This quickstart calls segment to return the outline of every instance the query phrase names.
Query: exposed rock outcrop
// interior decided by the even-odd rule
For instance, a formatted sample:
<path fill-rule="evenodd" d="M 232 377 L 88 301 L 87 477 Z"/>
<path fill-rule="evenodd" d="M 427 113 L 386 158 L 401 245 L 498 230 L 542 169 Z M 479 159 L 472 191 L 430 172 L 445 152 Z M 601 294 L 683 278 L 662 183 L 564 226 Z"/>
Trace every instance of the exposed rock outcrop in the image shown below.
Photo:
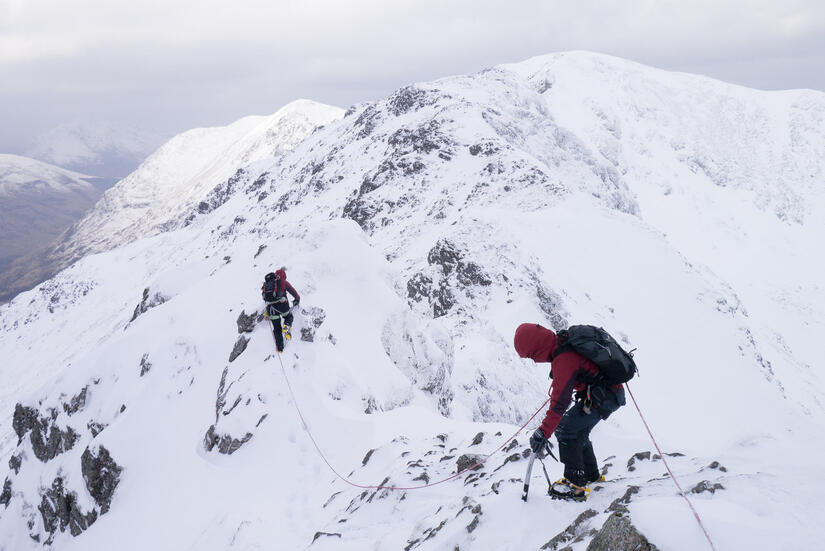
<path fill-rule="evenodd" d="M 594 509 L 588 509 L 583 512 L 562 532 L 543 545 L 540 549 L 554 551 L 559 550 L 561 546 L 570 543 L 576 543 L 581 541 L 587 536 L 591 536 L 595 534 L 596 530 L 588 530 L 589 525 L 588 521 L 598 514 Z M 616 548 L 620 550 L 625 548 Z M 569 550 L 569 547 L 564 548 Z"/>
<path fill-rule="evenodd" d="M 88 446 L 81 457 L 81 469 L 88 491 L 100 508 L 100 513 L 104 514 L 108 512 L 114 492 L 119 482 L 122 469 L 112 458 L 108 450 L 103 445 L 93 452 Z"/>
<path fill-rule="evenodd" d="M 588 546 L 586 551 L 609 551 L 622 550 L 645 551 L 658 551 L 657 547 L 651 543 L 632 525 L 628 514 L 617 511 L 612 514 L 593 538 Z"/>
<path fill-rule="evenodd" d="M 248 315 L 245 314 L 245 310 L 242 310 L 238 317 L 236 321 L 238 329 L 238 334 L 244 333 L 248 333 L 252 332 L 255 326 L 258 315 L 257 309 Z"/>
<path fill-rule="evenodd" d="M 232 362 L 245 350 L 250 339 L 245 337 L 241 335 L 236 342 L 230 354 L 228 362 Z"/>
<path fill-rule="evenodd" d="M 168 301 L 169 298 L 158 292 L 156 292 L 150 296 L 150 290 L 148 287 L 144 289 L 141 302 L 135 307 L 132 318 L 130 319 L 130 323 L 136 320 L 138 316 L 142 315 L 150 309 L 160 305 Z"/>
<path fill-rule="evenodd" d="M 64 403 L 63 406 L 64 411 L 69 415 L 76 413 L 84 407 L 86 403 L 87 397 L 88 386 L 85 387 L 67 403 Z"/>
<path fill-rule="evenodd" d="M 22 442 L 25 435 L 29 432 L 33 451 L 35 455 L 40 461 L 45 462 L 72 448 L 78 439 L 78 435 L 70 426 L 63 429 L 58 428 L 55 422 L 58 414 L 57 410 L 50 409 L 50 417 L 39 417 L 37 410 L 17 403 L 15 408 L 13 419 L 13 427 L 18 437 L 18 444 Z"/>
<path fill-rule="evenodd" d="M 79 535 L 98 519 L 98 515 L 95 509 L 85 514 L 78 506 L 76 493 L 65 488 L 63 477 L 56 477 L 50 488 L 43 491 L 41 495 L 41 502 L 38 508 L 41 514 L 45 530 L 49 535 L 44 543 L 51 544 L 57 531 L 64 532 L 68 529 L 73 536 Z"/>
<path fill-rule="evenodd" d="M 227 434 L 217 434 L 215 425 L 211 425 L 207 431 L 204 438 L 204 447 L 207 451 L 211 451 L 216 448 L 219 453 L 229 455 L 238 450 L 241 446 L 252 438 L 252 433 L 247 432 L 243 437 L 239 439 Z"/>

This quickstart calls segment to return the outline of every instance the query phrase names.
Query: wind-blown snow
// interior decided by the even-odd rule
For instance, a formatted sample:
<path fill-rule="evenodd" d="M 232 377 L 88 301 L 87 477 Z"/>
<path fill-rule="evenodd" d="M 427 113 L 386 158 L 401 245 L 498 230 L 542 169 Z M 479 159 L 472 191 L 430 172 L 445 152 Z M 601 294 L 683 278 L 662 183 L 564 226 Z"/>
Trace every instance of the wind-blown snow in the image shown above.
<path fill-rule="evenodd" d="M 41 548 L 30 537 L 48 538 L 38 506 L 57 477 L 77 496 L 79 511 L 100 510 L 79 469 L 85 448 L 105 447 L 123 470 L 109 509 L 77 537 L 56 530 L 53 544 L 59 548 L 180 549 L 534 549 L 546 544 L 589 507 L 595 510 L 571 548 L 584 549 L 632 484 L 641 488 L 625 505 L 635 527 L 661 549 L 701 549 L 708 545 L 656 456 L 633 455 L 653 449 L 631 403 L 594 430 L 594 446 L 609 479 L 585 504 L 550 502 L 536 464 L 530 501 L 519 501 L 527 433 L 479 471 L 431 489 L 405 492 L 359 491 L 336 480 L 318 456 L 294 410 L 266 322 L 253 323 L 244 352 L 227 361 L 239 338 L 239 315 L 262 311 L 258 288 L 264 273 L 283 264 L 302 297 L 291 341 L 282 358 L 310 430 L 335 468 L 363 484 L 417 485 L 449 476 L 461 455 L 491 452 L 542 404 L 548 387 L 547 367 L 520 360 L 512 349 L 513 330 L 524 320 L 559 328 L 576 322 L 602 325 L 635 352 L 641 375 L 629 384 L 665 453 L 686 490 L 714 489 L 690 495 L 719 549 L 807 549 L 821 540 L 814 519 L 824 485 L 812 475 L 824 456 L 820 441 L 825 415 L 815 344 L 825 328 L 824 269 L 816 241 L 823 233 L 822 125 L 810 123 L 825 110 L 825 95 L 804 91 L 766 94 L 696 77 L 669 73 L 594 54 L 572 52 L 403 88 L 383 100 L 357 106 L 274 159 L 221 159 L 226 181 L 162 204 L 176 217 L 173 229 L 85 259 L 0 309 L 0 459 L 21 458 L 19 472 L 9 470 L 9 504 L 0 520 L 0 533 L 9 549 Z M 11 428 L 15 403 L 35 409 L 56 428 L 78 432 L 75 445 L 43 464 L 25 434 L 20 443 Z M 165 166 L 197 164 L 181 149 L 155 153 Z M 109 204 L 106 212 L 138 224 L 132 209 Z M 86 387 L 85 405 L 73 414 L 64 405 Z M 162 192 L 135 179 L 132 193 Z"/>

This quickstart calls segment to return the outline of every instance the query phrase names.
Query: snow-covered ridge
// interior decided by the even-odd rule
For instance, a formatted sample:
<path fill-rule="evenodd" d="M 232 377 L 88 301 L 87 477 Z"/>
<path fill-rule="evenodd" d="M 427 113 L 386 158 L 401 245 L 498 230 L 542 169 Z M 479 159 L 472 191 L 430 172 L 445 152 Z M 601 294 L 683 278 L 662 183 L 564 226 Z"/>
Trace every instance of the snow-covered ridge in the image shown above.
<path fill-rule="evenodd" d="M 547 369 L 518 359 L 512 349 L 513 330 L 524 320 L 559 328 L 575 322 L 601 324 L 636 353 L 642 374 L 630 384 L 662 446 L 691 496 L 719 548 L 771 549 L 815 546 L 820 536 L 809 522 L 824 486 L 814 478 L 800 488 L 799 472 L 813 472 L 824 457 L 817 443 L 825 417 L 816 345 L 825 325 L 822 264 L 817 253 L 824 224 L 818 192 L 792 182 L 800 167 L 822 172 L 799 148 L 767 143 L 788 155 L 784 184 L 807 199 L 798 220 L 775 210 L 780 199 L 744 182 L 724 186 L 679 151 L 699 151 L 689 127 L 715 128 L 721 118 L 738 115 L 703 107 L 720 99 L 717 88 L 757 107 L 778 97 L 714 84 L 700 102 L 689 92 L 667 105 L 658 102 L 655 81 L 693 90 L 707 79 L 665 73 L 604 56 L 576 53 L 403 88 L 378 101 L 356 106 L 279 157 L 246 165 L 204 195 L 207 209 L 187 200 L 171 230 L 85 259 L 0 310 L 0 402 L 0 461 L 10 461 L 0 501 L 6 507 L 0 525 L 13 548 L 135 548 L 240 549 L 280 545 L 287 549 L 534 549 L 560 542 L 582 551 L 621 517 L 661 549 L 702 549 L 704 538 L 664 473 L 631 406 L 623 408 L 594 431 L 594 446 L 610 481 L 583 506 L 546 501 L 538 468 L 530 502 L 518 501 L 526 437 L 460 480 L 417 493 L 361 492 L 336 481 L 317 454 L 293 408 L 300 404 L 309 427 L 333 465 L 358 483 L 416 485 L 454 473 L 462 456 L 492 451 L 546 399 Z M 258 293 L 263 273 L 283 264 L 302 296 L 291 341 L 282 358 L 297 399 L 287 393 Z M 782 120 L 799 144 L 821 144 L 823 128 L 796 125 L 792 117 Z M 751 154 L 735 146 L 716 152 L 726 167 Z M 734 145 L 746 137 L 750 118 L 741 126 L 720 124 Z M 685 143 L 656 142 L 663 133 L 678 135 L 684 126 Z M 612 107 L 595 100 L 630 94 Z M 126 541 L 136 524 L 152 528 Z M 809 95 L 814 113 L 824 98 Z"/>

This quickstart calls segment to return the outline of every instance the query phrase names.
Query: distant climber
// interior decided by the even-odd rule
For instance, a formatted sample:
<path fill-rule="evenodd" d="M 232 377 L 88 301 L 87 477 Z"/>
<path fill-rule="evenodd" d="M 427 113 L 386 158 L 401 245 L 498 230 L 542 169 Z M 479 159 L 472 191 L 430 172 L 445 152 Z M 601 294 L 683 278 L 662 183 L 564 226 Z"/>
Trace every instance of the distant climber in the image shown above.
<path fill-rule="evenodd" d="M 520 324 L 515 333 L 514 345 L 519 357 L 531 359 L 535 362 L 551 362 L 551 376 L 553 380 L 550 405 L 542 424 L 533 434 L 530 440 L 531 449 L 536 453 L 541 453 L 550 446 L 548 439 L 554 432 L 558 441 L 560 461 L 564 464 L 564 477 L 551 485 L 549 493 L 553 498 L 584 501 L 589 493 L 588 484 L 601 480 L 601 475 L 589 436 L 592 429 L 600 420 L 605 419 L 626 402 L 622 384 L 615 384 L 616 376 L 610 377 L 592 361 L 572 348 L 567 341 L 567 331 L 556 333 L 537 324 Z M 632 356 L 623 351 L 603 330 L 589 326 L 570 327 L 571 335 L 575 328 L 583 328 L 594 333 L 600 331 L 610 339 L 610 344 L 621 351 L 614 356 L 627 356 L 630 367 L 620 366 L 631 371 L 628 377 L 619 375 L 618 379 L 628 380 L 635 371 Z M 568 409 L 573 400 L 575 390 L 576 396 L 574 405 Z"/>
<path fill-rule="evenodd" d="M 291 327 L 293 320 L 292 310 L 300 304 L 300 296 L 291 284 L 287 281 L 285 268 L 281 267 L 277 271 L 266 274 L 264 283 L 261 289 L 263 299 L 266 303 L 265 316 L 271 321 L 278 351 L 282 352 L 284 348 L 284 339 L 291 340 Z M 286 293 L 288 293 L 294 298 L 291 308 Z M 283 318 L 283 328 L 281 323 Z"/>

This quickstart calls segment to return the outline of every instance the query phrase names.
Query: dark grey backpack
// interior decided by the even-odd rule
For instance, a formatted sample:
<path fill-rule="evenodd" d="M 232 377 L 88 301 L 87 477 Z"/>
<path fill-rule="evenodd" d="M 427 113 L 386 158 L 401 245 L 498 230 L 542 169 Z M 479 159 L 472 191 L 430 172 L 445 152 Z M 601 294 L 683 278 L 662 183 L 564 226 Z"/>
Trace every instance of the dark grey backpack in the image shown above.
<path fill-rule="evenodd" d="M 605 381 L 610 384 L 621 384 L 630 380 L 636 372 L 637 368 L 633 359 L 632 352 L 626 352 L 611 335 L 602 328 L 589 325 L 574 325 L 568 329 L 557 332 L 558 346 L 551 359 L 566 351 L 572 350 L 593 362 L 598 368 Z"/>

